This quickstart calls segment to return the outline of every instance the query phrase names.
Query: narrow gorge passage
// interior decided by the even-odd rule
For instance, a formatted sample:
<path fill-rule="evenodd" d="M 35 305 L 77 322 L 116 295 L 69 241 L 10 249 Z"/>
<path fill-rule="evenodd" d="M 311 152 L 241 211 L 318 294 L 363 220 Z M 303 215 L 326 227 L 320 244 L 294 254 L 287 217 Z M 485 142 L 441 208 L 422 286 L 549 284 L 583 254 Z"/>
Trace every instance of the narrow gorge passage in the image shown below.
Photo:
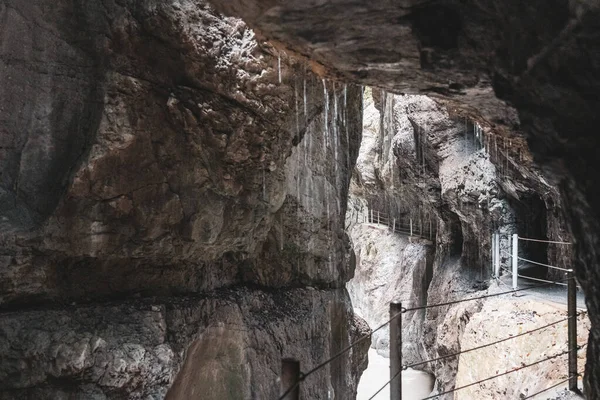
<path fill-rule="evenodd" d="M 546 202 L 527 203 L 527 199 L 539 197 L 538 186 L 546 193 L 551 189 L 534 163 L 521 164 L 522 171 L 515 174 L 503 168 L 505 161 L 490 144 L 502 139 L 494 130 L 464 118 L 450 115 L 447 109 L 426 96 L 394 95 L 377 88 L 366 88 L 364 94 L 363 135 L 356 168 L 352 178 L 346 223 L 357 259 L 355 276 L 346 284 L 355 310 L 374 329 L 389 321 L 389 302 L 401 302 L 406 309 L 511 291 L 511 258 L 503 254 L 514 250 L 510 241 L 515 234 L 546 240 L 550 237 L 568 241 L 561 226 L 565 224 L 554 209 L 546 211 Z M 535 288 L 536 283 L 519 277 L 518 288 L 532 290 L 508 296 L 407 313 L 403 318 L 402 355 L 404 365 L 418 364 L 417 371 L 410 369 L 401 375 L 407 389 L 416 391 L 409 398 L 419 399 L 454 389 L 513 367 L 518 362 L 524 363 L 566 346 L 566 325 L 554 327 L 552 331 L 474 352 L 474 359 L 466 355 L 441 359 L 431 363 L 426 361 L 491 342 L 490 336 L 507 337 L 533 329 L 561 318 L 566 312 L 566 287 L 560 286 Z M 506 376 L 501 384 L 475 386 L 476 390 L 462 389 L 451 395 L 457 399 L 482 398 L 498 398 L 497 389 L 507 398 L 517 398 L 558 384 L 559 388 L 568 371 L 563 356 L 558 364 L 533 366 L 531 371 Z M 390 339 L 388 326 L 373 333 L 368 366 L 359 385 L 359 398 L 369 399 L 374 393 L 390 379 Z M 553 265 L 572 263 L 567 253 L 556 259 L 557 248 L 565 253 L 566 244 L 522 241 L 518 254 L 520 258 Z M 499 234 L 500 277 L 494 278 L 493 234 Z M 531 272 L 530 264 L 519 261 L 519 275 L 552 279 L 552 274 Z M 470 339 L 475 319 L 482 325 L 483 337 L 477 343 Z M 581 344 L 590 327 L 586 316 L 579 317 Z M 558 334 L 561 338 L 549 347 L 544 339 Z M 492 367 L 482 360 L 500 357 L 502 361 Z M 579 293 L 578 306 L 585 312 L 583 294 Z M 379 398 L 389 398 L 389 386 Z M 500 307 L 489 312 L 488 303 Z M 506 192 L 518 186 L 520 193 Z M 530 157 L 522 147 L 520 156 Z M 580 353 L 580 364 L 586 357 Z"/>
<path fill-rule="evenodd" d="M 600 188 L 597 126 L 600 122 L 600 7 L 595 0 L 431 0 L 285 0 L 1 0 L 0 9 L 0 400 L 67 400 L 289 400 L 295 390 L 301 400 L 350 400 L 368 397 L 391 375 L 384 363 L 401 352 L 405 386 L 420 400 L 429 393 L 440 400 L 552 398 L 567 380 L 589 399 L 600 398 Z M 567 304 L 586 306 L 567 314 L 562 285 L 547 296 L 528 291 L 533 283 L 558 283 L 573 268 L 581 289 Z M 389 303 L 403 302 L 400 352 L 390 350 Z"/>

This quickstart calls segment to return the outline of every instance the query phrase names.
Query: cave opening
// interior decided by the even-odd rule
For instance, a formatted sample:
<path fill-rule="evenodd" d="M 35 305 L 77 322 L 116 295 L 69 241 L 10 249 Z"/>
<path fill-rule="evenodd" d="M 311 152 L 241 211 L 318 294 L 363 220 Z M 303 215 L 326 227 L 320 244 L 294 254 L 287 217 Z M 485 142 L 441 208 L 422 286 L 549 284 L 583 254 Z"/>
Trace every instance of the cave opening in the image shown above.
<path fill-rule="evenodd" d="M 459 218 L 454 212 L 450 212 L 446 214 L 447 222 L 449 225 L 451 241 L 449 245 L 449 256 L 458 258 L 462 256 L 463 251 L 463 247 L 464 241 L 461 223 Z"/>
<path fill-rule="evenodd" d="M 510 199 L 509 202 L 515 212 L 516 224 L 516 231 L 520 238 L 526 238 L 538 240 L 548 240 L 547 231 L 547 212 L 545 203 L 539 196 L 534 193 L 528 193 L 518 200 Z M 519 265 L 522 274 L 536 278 L 546 278 L 548 275 L 548 268 L 534 263 L 548 264 L 548 243 L 526 240 L 519 240 L 519 256 L 523 259 L 532 261 L 535 263 L 520 260 Z"/>

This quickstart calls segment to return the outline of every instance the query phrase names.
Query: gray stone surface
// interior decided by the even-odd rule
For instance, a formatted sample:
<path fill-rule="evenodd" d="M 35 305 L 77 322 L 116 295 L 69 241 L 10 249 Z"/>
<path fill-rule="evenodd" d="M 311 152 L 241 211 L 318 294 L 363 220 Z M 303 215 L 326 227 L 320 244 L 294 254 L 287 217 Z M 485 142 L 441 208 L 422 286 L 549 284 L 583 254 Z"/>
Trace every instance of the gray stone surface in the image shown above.
<path fill-rule="evenodd" d="M 362 124 L 360 88 L 322 80 L 302 62 L 258 39 L 241 20 L 221 16 L 203 0 L 164 1 L 7 1 L 0 3 L 0 227 L 0 399 L 57 399 L 270 398 L 279 391 L 278 376 L 282 357 L 298 357 L 304 370 L 315 366 L 369 329 L 351 313 L 350 302 L 343 286 L 354 272 L 353 256 L 343 225 L 350 174 L 358 151 Z M 369 346 L 365 345 L 342 357 L 302 385 L 311 398 L 352 398 Z"/>
<path fill-rule="evenodd" d="M 300 361 L 305 371 L 368 332 L 368 326 L 352 322 L 354 318 L 345 290 L 323 291 L 312 289 L 297 289 L 268 292 L 241 288 L 210 293 L 203 297 L 158 298 L 107 304 L 74 306 L 58 309 L 6 313 L 0 316 L 0 338 L 2 358 L 0 399 L 49 399 L 70 398 L 93 399 L 195 399 L 236 399 L 275 398 L 279 392 L 279 368 L 282 358 L 294 358 Z M 345 359 L 338 359 L 304 384 L 302 390 L 309 398 L 326 399 L 328 390 L 349 398 L 356 390 L 357 375 L 362 372 L 366 349 L 356 348 L 348 356 L 358 361 L 354 365 Z"/>
<path fill-rule="evenodd" d="M 489 126 L 482 127 L 482 134 L 473 134 L 473 122 L 456 116 L 426 96 L 397 96 L 374 89 L 366 92 L 362 143 L 352 184 L 347 221 L 357 257 L 357 267 L 354 279 L 347 284 L 354 304 L 373 328 L 388 320 L 388 302 L 402 300 L 404 307 L 431 305 L 486 294 L 491 276 L 490 241 L 492 232 L 524 234 L 522 224 L 531 224 L 525 198 L 537 195 L 547 215 L 543 222 L 548 237 L 564 239 L 565 221 L 560 215 L 557 189 L 548 183 L 542 171 L 532 162 L 525 143 L 521 139 L 513 146 L 521 146 L 521 163 L 507 168 L 504 146 L 495 143 L 503 137 Z M 486 302 L 468 302 L 462 304 L 409 312 L 403 317 L 403 361 L 408 365 L 458 352 L 474 345 L 462 340 L 467 324 L 475 317 L 493 325 L 495 316 L 480 312 Z M 430 223 L 434 232 L 431 241 L 392 234 L 387 226 L 363 223 L 368 209 L 384 212 L 400 221 L 412 218 L 415 234 Z M 436 376 L 436 394 L 454 389 L 460 359 L 455 357 L 417 366 Z M 549 247 L 546 255 L 553 265 L 562 265 L 570 260 L 571 252 Z M 388 330 L 375 334 L 372 346 L 386 353 Z M 507 242 L 502 241 L 502 250 L 511 251 Z M 510 265 L 509 257 L 503 256 L 503 264 Z M 482 396 L 496 396 L 495 392 L 484 392 Z M 553 381 L 548 379 L 541 382 L 550 385 Z"/>
<path fill-rule="evenodd" d="M 600 123 L 600 101 L 596 94 L 600 89 L 600 25 L 600 7 L 597 1 L 536 0 L 527 2 L 482 0 L 432 2 L 419 0 L 396 2 L 377 0 L 368 2 L 292 0 L 282 3 L 271 0 L 213 0 L 214 4 L 224 11 L 241 17 L 264 37 L 278 42 L 311 59 L 315 69 L 347 80 L 385 88 L 391 91 L 430 94 L 442 99 L 460 114 L 484 119 L 508 137 L 526 137 L 534 155 L 552 179 L 551 185 L 558 187 L 570 230 L 576 239 L 577 275 L 585 290 L 592 323 L 586 381 L 590 395 L 600 396 L 600 349 L 597 341 L 600 322 L 600 203 L 600 179 L 593 171 L 600 169 L 600 158 L 597 151 L 600 139 L 594 132 Z M 515 146 L 510 152 L 514 164 L 518 164 Z"/>

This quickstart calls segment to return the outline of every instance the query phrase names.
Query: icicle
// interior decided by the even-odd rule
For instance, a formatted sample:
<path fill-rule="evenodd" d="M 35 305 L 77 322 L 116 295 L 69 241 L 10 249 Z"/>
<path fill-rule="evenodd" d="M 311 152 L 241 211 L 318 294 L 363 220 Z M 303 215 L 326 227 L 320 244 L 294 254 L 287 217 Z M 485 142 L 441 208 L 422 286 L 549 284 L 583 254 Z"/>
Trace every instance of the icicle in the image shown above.
<path fill-rule="evenodd" d="M 283 225 L 283 213 L 281 213 L 280 216 L 280 227 L 279 231 L 280 235 L 280 251 L 283 251 L 284 247 L 284 242 Z"/>
<path fill-rule="evenodd" d="M 343 122 L 344 126 L 347 126 L 347 86 L 345 83 L 344 88 L 344 94 L 343 113 Z"/>
<path fill-rule="evenodd" d="M 298 83 L 295 79 L 294 86 L 294 99 L 296 115 L 296 129 L 298 138 L 298 142 L 296 150 L 296 161 L 297 171 L 296 176 L 297 208 L 297 212 L 299 218 L 300 212 L 301 194 L 300 189 L 301 183 L 301 175 L 304 171 L 301 164 L 301 143 L 299 123 L 298 90 Z"/>
<path fill-rule="evenodd" d="M 360 87 L 361 89 L 361 115 L 364 115 L 364 86 L 361 85 Z"/>
<path fill-rule="evenodd" d="M 498 136 L 494 135 L 494 148 L 497 160 L 499 160 L 498 154 L 497 137 Z"/>
<path fill-rule="evenodd" d="M 298 137 L 298 141 L 300 141 L 300 137 L 299 118 L 298 95 L 298 92 L 297 81 L 295 81 L 294 88 L 294 101 L 295 105 L 296 121 L 296 132 Z"/>
<path fill-rule="evenodd" d="M 329 147 L 329 97 L 325 79 L 322 80 L 323 85 L 324 95 L 324 128 L 325 142 L 324 151 L 326 157 L 327 151 L 327 147 Z"/>
<path fill-rule="evenodd" d="M 338 122 L 338 96 L 337 96 L 335 83 L 334 81 L 333 88 L 334 107 L 333 120 L 333 138 L 334 158 L 333 162 L 334 164 L 335 190 L 336 204 L 337 208 L 335 211 L 337 214 L 340 209 L 339 204 L 338 187 L 339 189 L 338 163 L 338 158 L 339 160 L 338 151 L 338 133 L 339 129 Z"/>
<path fill-rule="evenodd" d="M 307 109 L 307 97 L 306 80 L 306 76 L 304 76 L 303 85 L 303 98 L 304 110 L 305 120 L 309 119 L 308 118 Z"/>
<path fill-rule="evenodd" d="M 278 54 L 278 79 L 280 84 L 282 83 L 281 68 L 281 56 L 282 55 Z"/>
<path fill-rule="evenodd" d="M 263 166 L 262 171 L 262 186 L 263 200 L 266 201 L 267 201 L 266 196 L 266 182 L 265 173 L 265 169 Z"/>

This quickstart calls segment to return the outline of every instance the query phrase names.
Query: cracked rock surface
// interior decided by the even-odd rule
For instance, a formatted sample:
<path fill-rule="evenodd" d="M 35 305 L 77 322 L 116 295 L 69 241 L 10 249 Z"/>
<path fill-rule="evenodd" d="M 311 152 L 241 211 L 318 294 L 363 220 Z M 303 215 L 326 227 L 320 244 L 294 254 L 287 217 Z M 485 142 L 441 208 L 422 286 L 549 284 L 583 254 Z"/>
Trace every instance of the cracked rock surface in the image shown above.
<path fill-rule="evenodd" d="M 252 399 L 277 397 L 282 358 L 299 359 L 303 370 L 311 369 L 369 330 L 352 312 L 344 285 L 354 272 L 353 256 L 343 225 L 350 175 L 355 162 L 361 133 L 361 90 L 357 87 L 323 80 L 311 72 L 306 64 L 259 40 L 241 20 L 220 15 L 204 0 L 156 1 L 5 1 L 0 4 L 0 203 L 0 399 Z M 367 342 L 339 359 L 302 386 L 310 398 L 351 398 L 366 363 Z"/>

